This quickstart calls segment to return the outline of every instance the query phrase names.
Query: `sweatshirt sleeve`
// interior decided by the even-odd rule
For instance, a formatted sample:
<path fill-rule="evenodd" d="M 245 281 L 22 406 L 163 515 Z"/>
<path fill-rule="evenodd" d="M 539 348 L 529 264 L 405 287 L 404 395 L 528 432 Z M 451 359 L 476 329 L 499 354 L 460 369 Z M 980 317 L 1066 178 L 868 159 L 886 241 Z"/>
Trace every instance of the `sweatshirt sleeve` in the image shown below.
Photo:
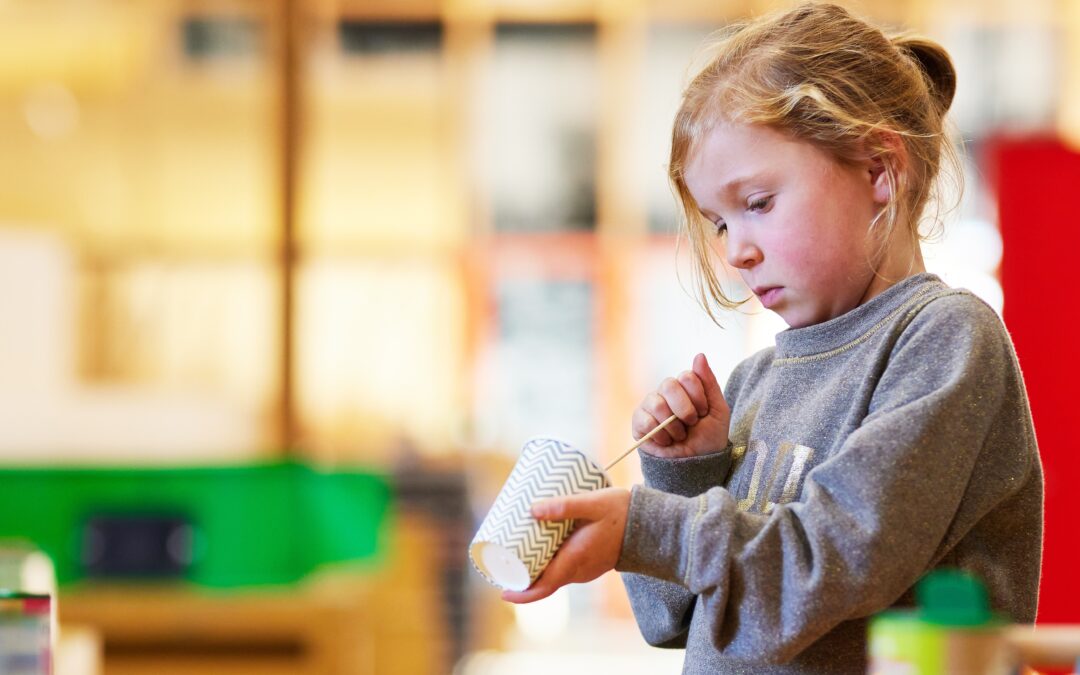
<path fill-rule="evenodd" d="M 646 575 L 628 572 L 621 575 L 640 631 L 649 645 L 666 648 L 684 648 L 697 596 L 683 585 Z M 646 487 L 663 492 L 684 497 L 697 496 L 716 486 L 724 484 L 731 466 L 733 445 L 729 442 L 727 446 L 718 452 L 691 458 L 663 458 L 639 451 L 642 472 Z M 730 407 L 734 408 L 734 398 L 747 362 L 743 361 L 733 372 L 725 388 L 725 398 Z"/>
<path fill-rule="evenodd" d="M 976 463 L 992 435 L 1000 448 L 1013 443 L 1014 451 L 981 461 L 999 461 L 1001 474 L 1020 478 L 1029 470 L 1030 454 L 1021 451 L 1025 440 L 1016 433 L 1016 411 L 1002 410 L 1008 388 L 1015 385 L 1011 346 L 1000 322 L 989 308 L 982 304 L 973 321 L 957 320 L 947 312 L 919 312 L 900 337 L 874 391 L 867 416 L 834 453 L 807 475 L 801 501 L 780 505 L 767 514 L 740 511 L 732 494 L 719 486 L 695 497 L 646 486 L 633 487 L 622 553 L 615 569 L 666 581 L 699 596 L 694 612 L 704 612 L 714 649 L 731 658 L 785 663 L 842 621 L 870 615 L 891 605 L 948 550 L 981 515 L 968 515 L 961 524 L 955 517 Z M 667 637 L 679 624 L 670 616 L 653 620 L 666 628 L 657 637 Z M 1009 495 L 999 494 L 996 500 L 980 498 L 986 511 Z M 1000 490 L 1014 489 L 1021 480 L 1001 481 Z M 643 608 L 644 612 L 663 616 L 667 608 Z M 647 598 L 639 596 L 634 613 Z"/>
<path fill-rule="evenodd" d="M 684 648 L 696 598 L 684 585 L 642 574 L 622 573 L 622 578 L 627 591 L 632 609 L 640 630 L 647 643 L 655 647 Z M 643 476 L 647 486 L 660 492 L 685 497 L 692 497 L 701 494 L 710 488 L 722 484 L 731 465 L 732 447 L 730 443 L 722 451 L 697 457 L 672 459 L 657 457 L 639 450 Z"/>

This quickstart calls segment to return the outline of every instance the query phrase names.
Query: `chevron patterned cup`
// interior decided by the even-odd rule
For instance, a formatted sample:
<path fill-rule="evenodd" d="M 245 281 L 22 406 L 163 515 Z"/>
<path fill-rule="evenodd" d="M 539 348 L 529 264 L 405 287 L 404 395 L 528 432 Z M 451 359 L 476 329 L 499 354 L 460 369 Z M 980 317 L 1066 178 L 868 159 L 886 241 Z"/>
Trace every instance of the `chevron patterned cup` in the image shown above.
<path fill-rule="evenodd" d="M 538 521 L 529 514 L 532 503 L 542 498 L 572 495 L 611 486 L 610 480 L 602 468 L 580 450 L 558 439 L 538 437 L 531 439 L 524 444 L 520 457 L 469 547 L 469 555 L 478 572 L 493 585 L 505 590 L 520 591 L 526 589 L 536 580 L 570 532 L 573 521 Z"/>

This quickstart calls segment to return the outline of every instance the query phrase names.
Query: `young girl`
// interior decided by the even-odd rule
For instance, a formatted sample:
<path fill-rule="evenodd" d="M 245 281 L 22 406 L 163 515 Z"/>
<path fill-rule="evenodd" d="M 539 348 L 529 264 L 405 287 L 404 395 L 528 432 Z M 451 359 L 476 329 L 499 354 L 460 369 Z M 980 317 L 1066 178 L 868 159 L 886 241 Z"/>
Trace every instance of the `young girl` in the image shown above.
<path fill-rule="evenodd" d="M 892 606 L 911 606 L 915 581 L 936 567 L 961 567 L 984 580 L 994 609 L 1021 623 L 1035 620 L 1042 537 L 1042 473 L 1023 382 L 1009 335 L 992 309 L 967 291 L 953 289 L 923 269 L 917 225 L 949 145 L 941 127 L 955 90 L 955 73 L 945 50 L 929 40 L 887 36 L 835 5 L 811 4 L 734 28 L 720 41 L 716 56 L 687 88 L 675 122 L 670 167 L 707 296 L 724 308 L 738 305 L 724 296 L 708 254 L 717 236 L 727 259 L 762 303 L 790 324 L 772 346 L 737 365 L 723 392 L 702 354 L 690 370 L 665 380 L 633 413 L 633 433 L 638 439 L 673 413 L 679 417 L 639 453 L 646 485 L 538 502 L 532 512 L 539 519 L 576 519 L 576 529 L 531 589 L 503 596 L 514 603 L 536 601 L 568 583 L 590 581 L 612 568 L 621 571 L 641 632 L 651 645 L 686 649 L 685 673 L 865 673 L 868 617 Z"/>

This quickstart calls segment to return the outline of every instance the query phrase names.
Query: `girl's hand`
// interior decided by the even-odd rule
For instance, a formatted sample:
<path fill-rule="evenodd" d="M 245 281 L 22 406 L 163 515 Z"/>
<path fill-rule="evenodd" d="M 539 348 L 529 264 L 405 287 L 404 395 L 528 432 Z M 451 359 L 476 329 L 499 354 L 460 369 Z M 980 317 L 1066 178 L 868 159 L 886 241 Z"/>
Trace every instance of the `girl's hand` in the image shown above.
<path fill-rule="evenodd" d="M 727 446 L 730 418 L 730 410 L 715 376 L 703 353 L 694 358 L 692 370 L 681 372 L 678 377 L 664 379 L 657 391 L 647 395 L 632 416 L 633 436 L 637 441 L 674 413 L 678 418 L 640 447 L 647 453 L 662 457 L 691 457 L 718 451 Z"/>
<path fill-rule="evenodd" d="M 538 579 L 524 592 L 503 591 L 502 599 L 514 603 L 528 603 L 547 597 L 566 584 L 590 582 L 614 567 L 620 555 L 630 500 L 630 491 L 620 488 L 606 488 L 582 494 L 541 500 L 534 503 L 531 512 L 537 520 L 576 520 L 574 529 L 563 543 Z"/>

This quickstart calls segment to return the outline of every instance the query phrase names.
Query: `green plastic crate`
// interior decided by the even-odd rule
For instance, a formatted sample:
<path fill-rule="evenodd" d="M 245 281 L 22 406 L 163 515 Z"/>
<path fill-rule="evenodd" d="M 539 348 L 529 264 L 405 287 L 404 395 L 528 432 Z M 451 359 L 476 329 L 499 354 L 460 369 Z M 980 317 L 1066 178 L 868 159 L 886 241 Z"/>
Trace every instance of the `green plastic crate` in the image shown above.
<path fill-rule="evenodd" d="M 204 586 L 221 587 L 294 583 L 323 564 L 356 561 L 377 564 L 382 552 L 391 495 L 390 483 L 378 473 L 319 471 L 297 462 L 242 466 L 163 468 L 0 468 L 0 538 L 26 538 L 52 557 L 60 585 L 82 580 L 81 551 L 84 525 L 91 516 L 105 514 L 183 513 L 194 526 L 193 560 L 185 580 Z"/>

